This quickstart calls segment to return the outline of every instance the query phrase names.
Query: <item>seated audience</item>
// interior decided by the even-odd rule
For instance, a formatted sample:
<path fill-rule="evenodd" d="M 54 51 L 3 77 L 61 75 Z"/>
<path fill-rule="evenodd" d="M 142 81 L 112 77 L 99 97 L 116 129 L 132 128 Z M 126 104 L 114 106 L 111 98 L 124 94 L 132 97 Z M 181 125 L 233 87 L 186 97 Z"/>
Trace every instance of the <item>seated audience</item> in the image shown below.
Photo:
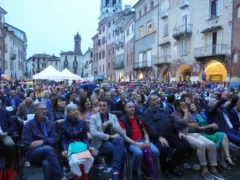
<path fill-rule="evenodd" d="M 200 112 L 200 108 L 196 105 L 193 103 L 191 103 L 189 109 L 193 116 L 197 121 L 199 126 L 198 129 L 201 133 L 203 136 L 212 141 L 215 143 L 216 147 L 221 147 L 221 163 L 224 168 L 228 168 L 226 163 L 225 162 L 225 157 L 229 164 L 234 165 L 234 164 L 231 159 L 229 151 L 229 141 L 226 134 L 222 132 L 216 132 L 216 131 L 218 127 L 216 123 L 208 124 L 207 117 L 205 113 L 204 112 Z"/>
<path fill-rule="evenodd" d="M 69 144 L 73 143 L 74 142 L 82 142 L 86 144 L 88 146 L 89 150 L 93 152 L 93 148 L 90 147 L 87 136 L 88 128 L 88 124 L 84 121 L 78 118 L 78 106 L 75 104 L 70 104 L 66 106 L 65 114 L 66 120 L 61 123 L 59 129 L 61 140 L 62 154 L 66 159 L 69 155 L 68 150 Z M 81 170 L 81 178 L 80 178 L 76 175 L 75 174 L 74 180 L 79 180 L 77 179 L 86 180 L 88 179 L 88 173 L 90 170 L 93 163 L 94 159 L 93 157 L 90 158 L 85 160 L 83 159 L 78 163 L 82 163 L 79 166 Z"/>
<path fill-rule="evenodd" d="M 54 123 L 46 119 L 47 111 L 47 107 L 44 103 L 40 103 L 36 105 L 36 109 L 35 116 L 33 120 L 27 122 L 24 126 L 22 136 L 22 144 L 24 145 L 26 152 L 26 159 L 31 162 L 38 163 L 42 163 L 43 167 L 44 179 L 50 179 L 63 180 L 67 179 L 65 178 L 60 166 L 57 156 L 53 147 L 56 145 L 57 141 L 57 135 L 55 129 Z"/>
<path fill-rule="evenodd" d="M 120 125 L 124 130 L 126 134 L 124 137 L 126 142 L 129 143 L 128 148 L 131 153 L 133 153 L 132 172 L 132 177 L 134 180 L 138 180 L 139 179 L 138 172 L 139 168 L 142 163 L 142 172 L 147 179 L 153 177 L 154 180 L 158 180 L 157 174 L 157 170 L 154 163 L 154 159 L 159 157 L 159 150 L 156 148 L 152 142 L 150 142 L 149 136 L 144 126 L 144 123 L 141 123 L 139 117 L 135 115 L 135 107 L 134 103 L 130 101 L 126 103 L 125 107 L 126 115 L 125 115 L 119 119 L 119 123 Z M 144 163 L 141 162 L 144 157 Z"/>
<path fill-rule="evenodd" d="M 124 133 L 120 125 L 119 125 L 117 117 L 115 115 L 108 113 L 109 107 L 109 101 L 106 99 L 100 99 L 99 105 L 100 109 L 100 113 L 99 113 L 95 115 L 91 116 L 90 123 L 90 132 L 92 136 L 92 143 L 91 143 L 94 149 L 95 153 L 95 155 L 99 154 L 102 156 L 112 157 L 113 159 L 112 170 L 112 175 L 111 179 L 114 180 L 122 180 L 123 176 L 123 174 L 124 160 L 126 155 L 126 151 L 124 147 L 124 141 L 123 137 Z"/>
<path fill-rule="evenodd" d="M 35 106 L 32 101 L 32 98 L 31 97 L 27 97 L 23 103 L 22 103 L 18 106 L 16 115 L 17 115 L 19 121 L 22 122 L 26 120 L 27 120 L 27 115 L 30 114 L 35 114 Z"/>
<path fill-rule="evenodd" d="M 200 161 L 201 169 L 202 176 L 206 179 L 212 179 L 216 178 L 219 180 L 224 180 L 223 176 L 218 172 L 216 168 L 217 164 L 217 154 L 216 147 L 213 141 L 210 140 L 198 133 L 197 133 L 196 129 L 198 129 L 198 125 L 197 123 L 189 112 L 188 108 L 185 103 L 186 99 L 185 97 L 185 102 L 182 98 L 182 100 L 176 100 L 174 104 L 175 106 L 176 111 L 171 114 L 170 116 L 171 120 L 179 126 L 179 131 L 184 134 L 185 138 L 193 149 L 197 151 L 198 160 Z M 208 169 L 207 165 L 209 163 L 210 169 Z M 206 151 L 208 155 L 208 156 L 206 156 Z M 207 162 L 207 157 L 208 157 L 208 163 Z"/>
<path fill-rule="evenodd" d="M 178 127 L 171 123 L 169 116 L 169 112 L 164 109 L 160 108 L 160 104 L 159 97 L 153 94 L 148 97 L 148 101 L 149 107 L 143 114 L 141 119 L 143 120 L 144 124 L 149 135 L 150 139 L 159 150 L 160 152 L 160 161 L 162 174 L 167 178 L 171 177 L 168 172 L 178 177 L 183 175 L 182 172 L 177 171 L 176 167 L 183 163 L 184 157 L 186 153 L 190 147 L 188 142 L 184 138 L 185 136 L 182 132 L 178 133 Z"/>

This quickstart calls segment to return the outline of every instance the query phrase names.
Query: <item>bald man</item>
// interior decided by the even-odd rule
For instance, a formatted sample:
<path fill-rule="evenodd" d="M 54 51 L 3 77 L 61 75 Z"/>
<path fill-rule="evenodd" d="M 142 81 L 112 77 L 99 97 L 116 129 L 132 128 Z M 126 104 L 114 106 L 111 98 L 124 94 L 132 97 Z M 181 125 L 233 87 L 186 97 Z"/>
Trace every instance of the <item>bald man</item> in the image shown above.
<path fill-rule="evenodd" d="M 35 106 L 32 102 L 32 98 L 31 97 L 27 97 L 23 103 L 22 103 L 18 106 L 16 115 L 17 115 L 19 121 L 23 122 L 23 121 L 27 120 L 27 115 L 30 114 L 34 114 L 35 112 Z"/>

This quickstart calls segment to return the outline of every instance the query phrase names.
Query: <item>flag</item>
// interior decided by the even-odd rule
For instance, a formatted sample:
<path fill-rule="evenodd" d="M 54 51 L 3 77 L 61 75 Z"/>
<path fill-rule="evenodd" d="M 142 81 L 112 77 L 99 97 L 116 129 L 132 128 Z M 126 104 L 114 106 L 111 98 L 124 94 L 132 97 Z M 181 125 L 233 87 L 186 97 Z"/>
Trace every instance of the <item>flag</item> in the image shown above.
<path fill-rule="evenodd" d="M 81 78 L 84 78 L 84 69 L 83 69 L 81 74 Z"/>
<path fill-rule="evenodd" d="M 170 78 L 171 80 L 170 73 L 168 70 L 168 76 L 167 74 L 168 82 L 169 84 L 170 82 Z"/>
<path fill-rule="evenodd" d="M 15 80 L 17 80 L 17 75 L 15 71 Z"/>
<path fill-rule="evenodd" d="M 206 79 L 205 71 L 204 64 L 202 64 L 202 81 L 205 81 Z"/>
<path fill-rule="evenodd" d="M 130 83 L 132 79 L 131 78 L 131 71 L 130 74 L 130 79 L 129 77 L 130 81 Z"/>

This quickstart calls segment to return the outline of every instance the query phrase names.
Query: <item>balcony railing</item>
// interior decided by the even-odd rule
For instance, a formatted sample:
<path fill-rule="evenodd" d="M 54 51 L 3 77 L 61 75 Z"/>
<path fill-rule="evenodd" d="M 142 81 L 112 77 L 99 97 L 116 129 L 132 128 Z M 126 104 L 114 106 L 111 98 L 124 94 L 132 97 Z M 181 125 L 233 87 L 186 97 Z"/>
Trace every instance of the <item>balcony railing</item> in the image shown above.
<path fill-rule="evenodd" d="M 124 61 L 119 61 L 121 62 L 116 62 L 114 66 L 114 69 L 117 70 L 125 68 L 124 67 Z"/>
<path fill-rule="evenodd" d="M 16 54 L 11 54 L 10 57 L 11 60 L 15 60 L 16 58 Z"/>
<path fill-rule="evenodd" d="M 192 24 L 185 24 L 180 26 L 179 26 L 173 29 L 173 35 L 174 39 L 179 40 L 181 37 L 186 36 L 191 36 L 192 34 Z"/>
<path fill-rule="evenodd" d="M 189 0 L 181 0 L 180 3 L 180 8 L 182 9 L 188 6 L 189 6 Z"/>
<path fill-rule="evenodd" d="M 169 55 L 164 55 L 159 57 L 158 56 L 156 63 L 155 64 L 156 66 L 166 64 L 171 64 L 171 56 Z"/>
<path fill-rule="evenodd" d="M 115 45 L 117 49 L 125 47 L 122 45 L 124 45 L 123 42 L 120 42 Z"/>
<path fill-rule="evenodd" d="M 151 60 L 144 60 L 146 61 L 138 62 L 134 63 L 133 65 L 133 69 L 141 69 L 148 68 L 152 67 L 152 63 Z"/>
<path fill-rule="evenodd" d="M 163 10 L 161 13 L 161 18 L 163 19 L 167 17 L 168 17 L 168 10 Z"/>
<path fill-rule="evenodd" d="M 207 57 L 216 56 L 223 56 L 227 55 L 227 45 L 225 44 L 217 44 L 215 45 L 208 46 L 197 48 L 195 48 L 194 53 L 194 57 L 197 58 Z"/>

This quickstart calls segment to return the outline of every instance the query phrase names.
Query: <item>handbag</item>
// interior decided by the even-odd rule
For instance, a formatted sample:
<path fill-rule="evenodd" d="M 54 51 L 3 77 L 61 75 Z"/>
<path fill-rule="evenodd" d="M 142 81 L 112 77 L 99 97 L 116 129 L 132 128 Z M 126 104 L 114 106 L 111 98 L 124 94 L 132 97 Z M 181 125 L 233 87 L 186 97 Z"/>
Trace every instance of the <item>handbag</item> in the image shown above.
<path fill-rule="evenodd" d="M 70 153 L 74 153 L 74 154 L 82 152 L 87 150 L 87 145 L 85 143 L 79 142 L 72 142 L 74 143 L 70 143 L 68 148 L 68 152 Z"/>

